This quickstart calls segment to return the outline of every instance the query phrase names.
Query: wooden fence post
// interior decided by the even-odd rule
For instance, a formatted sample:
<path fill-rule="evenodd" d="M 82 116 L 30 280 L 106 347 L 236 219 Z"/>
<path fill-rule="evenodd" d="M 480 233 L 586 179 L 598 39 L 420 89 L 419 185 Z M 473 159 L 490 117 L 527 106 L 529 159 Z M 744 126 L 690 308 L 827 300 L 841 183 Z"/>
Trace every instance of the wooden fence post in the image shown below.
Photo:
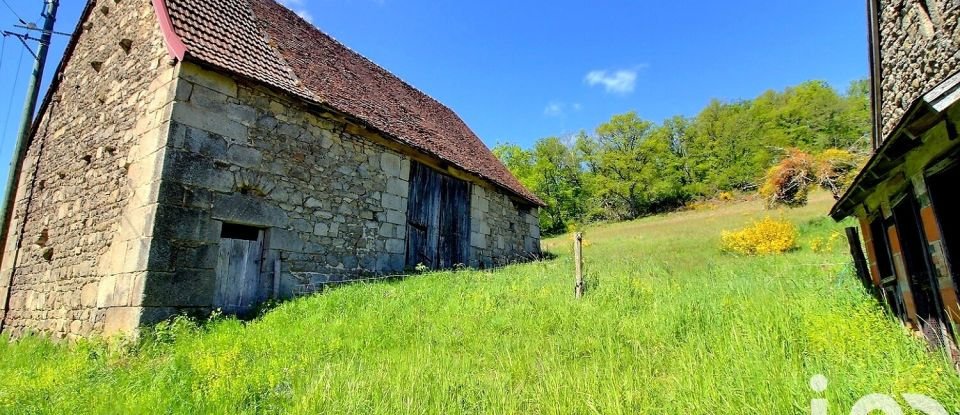
<path fill-rule="evenodd" d="M 582 233 L 578 232 L 575 235 L 574 251 L 575 271 L 575 295 L 578 299 L 582 297 L 584 293 L 585 285 L 583 275 L 583 262 L 582 241 L 583 237 Z"/>
<path fill-rule="evenodd" d="M 860 281 L 869 292 L 875 294 L 876 290 L 870 275 L 866 259 L 865 259 L 857 228 L 853 227 L 848 227 L 846 230 L 846 234 L 850 248 L 850 251 L 853 257 L 855 268 Z"/>

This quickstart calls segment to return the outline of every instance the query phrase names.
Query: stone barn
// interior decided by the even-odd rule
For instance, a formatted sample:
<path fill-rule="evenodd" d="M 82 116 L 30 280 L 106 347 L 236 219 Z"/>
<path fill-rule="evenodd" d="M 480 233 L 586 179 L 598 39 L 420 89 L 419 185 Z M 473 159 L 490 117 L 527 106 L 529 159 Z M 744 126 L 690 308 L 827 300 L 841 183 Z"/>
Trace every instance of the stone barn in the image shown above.
<path fill-rule="evenodd" d="M 837 203 L 830 214 L 838 220 L 851 216 L 858 218 L 866 249 L 872 281 L 889 307 L 907 326 L 923 332 L 933 345 L 949 345 L 960 319 L 957 289 L 960 285 L 960 199 L 956 196 L 960 185 L 958 125 L 960 118 L 960 3 L 953 0 L 868 0 L 874 136 L 874 154 L 848 191 Z"/>
<path fill-rule="evenodd" d="M 25 154 L 18 158 L 17 189 L 6 222 L 2 266 L 3 330 L 16 336 L 28 330 L 64 337 L 129 332 L 181 312 L 205 313 L 218 308 L 230 313 L 247 314 L 261 301 L 313 292 L 329 282 L 400 273 L 421 264 L 435 270 L 460 266 L 491 267 L 540 255 L 538 210 L 544 203 L 522 186 L 453 111 L 325 34 L 272 0 L 90 0 L 39 112 Z"/>

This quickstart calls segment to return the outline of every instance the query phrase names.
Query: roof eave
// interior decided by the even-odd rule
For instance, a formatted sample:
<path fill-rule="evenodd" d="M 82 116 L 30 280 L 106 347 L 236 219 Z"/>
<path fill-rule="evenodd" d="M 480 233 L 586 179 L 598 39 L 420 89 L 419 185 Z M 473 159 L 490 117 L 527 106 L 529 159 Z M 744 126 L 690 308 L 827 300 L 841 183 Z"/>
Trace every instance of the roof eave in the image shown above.
<path fill-rule="evenodd" d="M 832 208 L 829 214 L 834 220 L 839 221 L 851 215 L 856 205 L 862 202 L 858 194 L 874 183 L 867 182 L 868 176 L 881 177 L 889 171 L 873 171 L 884 161 L 888 162 L 883 166 L 896 166 L 898 160 L 910 150 L 920 144 L 921 137 L 924 133 L 942 120 L 946 111 L 960 100 L 960 72 L 956 72 L 936 87 L 913 102 L 899 122 L 879 148 L 874 153 L 848 189 Z"/>

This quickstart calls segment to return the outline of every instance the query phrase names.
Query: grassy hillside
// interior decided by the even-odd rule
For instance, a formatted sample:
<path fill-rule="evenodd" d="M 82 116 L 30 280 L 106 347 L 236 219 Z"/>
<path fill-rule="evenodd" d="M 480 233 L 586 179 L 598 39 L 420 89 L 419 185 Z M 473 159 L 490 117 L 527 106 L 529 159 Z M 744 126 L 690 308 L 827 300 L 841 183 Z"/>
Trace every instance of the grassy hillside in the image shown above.
<path fill-rule="evenodd" d="M 822 216 L 831 201 L 820 194 L 810 207 L 783 213 L 802 228 L 801 250 L 778 257 L 735 257 L 718 251 L 720 232 L 764 215 L 756 201 L 587 229 L 585 255 L 592 288 L 582 301 L 573 300 L 569 236 L 545 241 L 556 260 L 515 266 L 493 272 L 434 273 L 397 282 L 352 285 L 284 304 L 252 323 L 222 320 L 199 328 L 182 323 L 160 329 L 154 339 L 135 345 L 78 344 L 67 348 L 33 338 L 0 347 L 0 413 L 589 413 L 618 414 L 665 413 L 809 413 L 810 399 L 826 397 L 833 413 L 848 413 L 854 401 L 869 393 L 923 393 L 938 399 L 953 413 L 960 411 L 960 378 L 888 317 L 862 292 L 851 273 L 842 239 L 829 253 L 813 253 L 808 246 L 816 238 L 827 238 L 841 228 Z M 808 382 L 818 373 L 831 381 L 824 395 L 813 392 Z"/>

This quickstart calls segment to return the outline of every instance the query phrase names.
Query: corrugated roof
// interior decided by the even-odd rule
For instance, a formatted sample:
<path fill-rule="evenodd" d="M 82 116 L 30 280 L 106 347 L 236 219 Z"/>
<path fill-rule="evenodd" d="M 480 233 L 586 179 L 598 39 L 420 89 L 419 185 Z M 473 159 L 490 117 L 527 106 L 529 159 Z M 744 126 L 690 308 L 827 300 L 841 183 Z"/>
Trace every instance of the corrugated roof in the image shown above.
<path fill-rule="evenodd" d="M 544 206 L 543 202 L 521 184 L 457 115 L 450 109 L 329 36 L 273 0 L 164 0 L 174 30 L 186 47 L 187 57 L 264 83 L 296 95 L 306 100 L 325 105 L 355 117 L 389 137 L 486 179 L 534 204 Z"/>

